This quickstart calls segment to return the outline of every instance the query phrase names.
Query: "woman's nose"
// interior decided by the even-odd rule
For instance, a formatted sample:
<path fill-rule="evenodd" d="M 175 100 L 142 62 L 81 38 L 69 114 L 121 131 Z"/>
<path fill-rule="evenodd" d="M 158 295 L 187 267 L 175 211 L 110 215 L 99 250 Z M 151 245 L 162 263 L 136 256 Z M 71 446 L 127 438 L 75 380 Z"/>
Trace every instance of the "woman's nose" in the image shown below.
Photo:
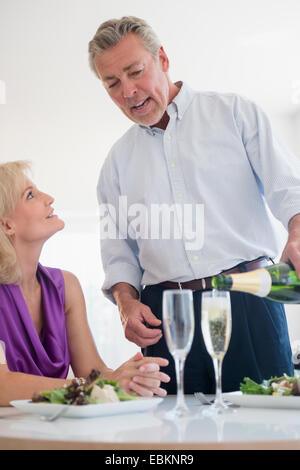
<path fill-rule="evenodd" d="M 45 193 L 43 193 L 43 195 L 46 205 L 50 205 L 54 202 L 54 198 L 52 196 Z"/>
<path fill-rule="evenodd" d="M 49 198 L 49 205 L 50 205 L 54 202 L 54 198 L 50 195 L 48 196 Z"/>

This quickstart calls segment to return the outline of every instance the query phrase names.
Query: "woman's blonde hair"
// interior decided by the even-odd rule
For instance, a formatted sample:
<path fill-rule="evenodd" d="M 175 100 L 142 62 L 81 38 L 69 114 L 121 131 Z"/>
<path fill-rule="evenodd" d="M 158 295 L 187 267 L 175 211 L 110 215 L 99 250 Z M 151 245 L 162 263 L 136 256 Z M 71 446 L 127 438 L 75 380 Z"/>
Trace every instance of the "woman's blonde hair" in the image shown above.
<path fill-rule="evenodd" d="M 9 236 L 5 233 L 3 223 L 5 218 L 11 216 L 13 213 L 25 187 L 27 175 L 26 174 L 30 168 L 30 162 L 26 161 L 16 161 L 0 164 L 0 284 L 19 284 L 21 280 L 21 271 L 19 267 L 16 252 Z"/>
<path fill-rule="evenodd" d="M 89 63 L 92 70 L 98 77 L 98 74 L 94 64 L 94 59 L 96 55 L 116 45 L 129 33 L 133 33 L 140 37 L 146 50 L 148 50 L 155 59 L 157 59 L 159 49 L 161 44 L 156 34 L 149 24 L 145 20 L 132 16 L 125 16 L 119 19 L 111 19 L 101 24 L 92 40 L 89 43 L 88 51 L 89 53 Z"/>

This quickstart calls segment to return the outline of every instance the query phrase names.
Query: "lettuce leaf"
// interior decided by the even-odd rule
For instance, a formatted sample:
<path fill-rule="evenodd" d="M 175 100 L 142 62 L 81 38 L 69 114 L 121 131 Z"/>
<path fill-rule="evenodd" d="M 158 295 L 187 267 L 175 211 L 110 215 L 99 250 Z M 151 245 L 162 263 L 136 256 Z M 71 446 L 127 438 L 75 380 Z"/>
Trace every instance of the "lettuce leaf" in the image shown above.
<path fill-rule="evenodd" d="M 65 396 L 68 392 L 68 389 L 64 387 L 61 387 L 63 388 L 48 390 L 50 391 L 44 391 L 40 392 L 40 395 L 45 398 L 51 403 L 60 404 L 68 404 L 70 400 L 66 399 Z"/>
<path fill-rule="evenodd" d="M 240 390 L 241 390 L 243 394 L 256 394 L 267 395 L 271 395 L 273 391 L 271 384 L 271 379 L 263 382 L 262 384 L 259 384 L 247 377 L 244 378 L 244 383 L 240 383 Z"/>

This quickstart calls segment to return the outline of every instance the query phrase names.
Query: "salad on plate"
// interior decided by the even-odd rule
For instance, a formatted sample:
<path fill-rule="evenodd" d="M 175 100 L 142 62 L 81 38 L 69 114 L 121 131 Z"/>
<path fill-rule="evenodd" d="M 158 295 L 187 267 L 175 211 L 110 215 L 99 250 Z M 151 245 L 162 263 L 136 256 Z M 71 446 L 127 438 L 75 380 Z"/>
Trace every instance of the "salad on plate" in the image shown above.
<path fill-rule="evenodd" d="M 260 395 L 283 396 L 300 396 L 300 377 L 295 376 L 291 377 L 285 374 L 280 377 L 272 377 L 267 380 L 263 380 L 262 384 L 259 384 L 247 377 L 244 378 L 244 382 L 240 384 L 240 390 L 243 394 L 254 395 Z"/>
<path fill-rule="evenodd" d="M 134 400 L 138 397 L 134 393 L 129 395 L 122 390 L 117 382 L 105 380 L 101 377 L 101 372 L 93 369 L 83 385 L 79 379 L 73 379 L 71 385 L 40 392 L 39 394 L 35 393 L 32 398 L 32 403 L 48 403 L 57 404 L 76 405 L 80 406 L 85 405 L 107 403 L 112 403 L 124 401 Z"/>

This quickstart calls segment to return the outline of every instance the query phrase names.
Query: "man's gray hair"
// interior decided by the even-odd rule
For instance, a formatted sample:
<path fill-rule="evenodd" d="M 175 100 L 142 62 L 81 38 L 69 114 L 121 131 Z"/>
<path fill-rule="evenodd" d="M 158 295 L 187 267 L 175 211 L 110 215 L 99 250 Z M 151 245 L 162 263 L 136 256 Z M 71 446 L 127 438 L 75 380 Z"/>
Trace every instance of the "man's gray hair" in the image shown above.
<path fill-rule="evenodd" d="M 153 57 L 157 60 L 159 48 L 161 44 L 156 34 L 147 22 L 142 19 L 132 16 L 126 16 L 119 19 L 111 19 L 101 24 L 99 28 L 98 28 L 94 37 L 89 43 L 88 51 L 89 53 L 89 63 L 92 70 L 98 77 L 97 71 L 95 67 L 94 60 L 95 56 L 119 43 L 128 33 L 133 33 L 140 37 L 146 50 L 150 52 Z"/>

